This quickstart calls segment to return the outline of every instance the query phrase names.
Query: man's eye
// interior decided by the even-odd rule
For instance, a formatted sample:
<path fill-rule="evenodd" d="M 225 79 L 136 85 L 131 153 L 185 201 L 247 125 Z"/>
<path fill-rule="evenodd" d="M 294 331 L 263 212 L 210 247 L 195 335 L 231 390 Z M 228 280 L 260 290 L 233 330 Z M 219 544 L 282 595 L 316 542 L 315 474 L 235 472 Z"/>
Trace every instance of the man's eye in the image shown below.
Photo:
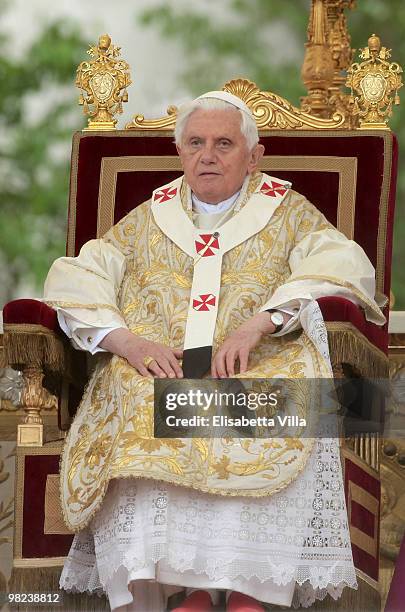
<path fill-rule="evenodd" d="M 199 146 L 201 143 L 202 142 L 198 139 L 193 139 L 191 140 L 190 141 L 190 145 L 194 147 L 197 146 Z"/>
<path fill-rule="evenodd" d="M 229 140 L 224 139 L 219 141 L 219 146 L 222 148 L 229 148 L 230 144 L 231 144 Z"/>

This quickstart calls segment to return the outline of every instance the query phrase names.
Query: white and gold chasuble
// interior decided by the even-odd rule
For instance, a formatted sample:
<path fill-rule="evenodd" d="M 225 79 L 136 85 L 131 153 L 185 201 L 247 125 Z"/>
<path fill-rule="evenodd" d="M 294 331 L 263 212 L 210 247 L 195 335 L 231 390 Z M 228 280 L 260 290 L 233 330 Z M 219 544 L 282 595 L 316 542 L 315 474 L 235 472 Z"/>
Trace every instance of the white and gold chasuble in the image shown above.
<path fill-rule="evenodd" d="M 311 203 L 291 189 L 289 183 L 258 173 L 246 179 L 231 215 L 219 228 L 209 231 L 196 228 L 192 222 L 191 191 L 182 177 L 154 192 L 152 199 L 133 210 L 101 239 L 87 242 L 78 258 L 62 258 L 56 261 L 48 276 L 45 291 L 46 302 L 93 327 L 108 326 L 112 321 L 151 341 L 164 343 L 175 348 L 191 348 L 212 343 L 214 352 L 229 334 L 260 310 L 276 307 L 297 298 L 310 299 L 323 294 L 320 287 L 333 284 L 337 294 L 350 290 L 364 309 L 367 319 L 382 323 L 384 318 L 374 301 L 373 269 L 360 247 L 340 234 Z M 292 482 L 303 469 L 313 446 L 313 439 L 256 439 L 242 442 L 238 439 L 153 439 L 153 379 L 141 377 L 122 357 L 101 354 L 67 438 L 61 466 L 62 502 L 65 519 L 70 528 L 79 530 L 86 526 L 100 505 L 111 478 L 131 477 L 154 479 L 219 495 L 260 497 L 272 495 Z M 314 378 L 331 376 L 330 365 L 304 331 L 284 336 L 263 338 L 251 355 L 245 378 Z"/>

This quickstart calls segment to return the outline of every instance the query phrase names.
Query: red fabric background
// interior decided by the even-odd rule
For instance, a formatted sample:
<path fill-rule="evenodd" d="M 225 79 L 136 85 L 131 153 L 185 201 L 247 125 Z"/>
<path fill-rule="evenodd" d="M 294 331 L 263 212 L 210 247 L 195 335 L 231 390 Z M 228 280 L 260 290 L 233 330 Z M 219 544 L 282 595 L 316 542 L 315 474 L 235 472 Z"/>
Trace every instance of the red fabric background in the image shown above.
<path fill-rule="evenodd" d="M 325 322 L 335 322 L 335 321 L 352 323 L 355 328 L 366 336 L 370 342 L 384 352 L 388 353 L 388 337 L 387 324 L 382 327 L 367 321 L 359 307 L 344 298 L 338 297 L 324 297 L 317 300 L 323 315 Z"/>
<path fill-rule="evenodd" d="M 346 502 L 348 502 L 349 481 L 353 482 L 365 490 L 380 502 L 380 491 L 381 487 L 378 478 L 373 476 L 364 470 L 355 463 L 346 457 L 345 462 L 344 474 L 345 478 L 345 490 Z M 377 524 L 377 542 L 379 542 L 379 537 L 380 525 L 379 514 L 374 518 L 368 510 L 354 502 L 351 509 L 351 524 L 364 532 L 369 536 L 373 536 L 374 532 L 374 520 Z M 352 543 L 352 550 L 355 567 L 363 571 L 374 580 L 378 581 L 379 565 L 379 559 L 378 548 L 376 558 L 356 546 Z M 350 522 L 350 510 L 348 507 L 349 520 Z"/>
<path fill-rule="evenodd" d="M 385 609 L 385 612 L 403 612 L 405 607 L 405 579 L 404 581 L 405 573 L 405 536 L 404 536 L 398 557 L 396 561 L 394 574 L 391 583 Z"/>
<path fill-rule="evenodd" d="M 59 455 L 31 455 L 25 457 L 24 494 L 23 499 L 22 555 L 23 558 L 67 556 L 73 539 L 73 535 L 44 535 L 44 508 L 46 479 L 48 474 L 59 474 Z"/>

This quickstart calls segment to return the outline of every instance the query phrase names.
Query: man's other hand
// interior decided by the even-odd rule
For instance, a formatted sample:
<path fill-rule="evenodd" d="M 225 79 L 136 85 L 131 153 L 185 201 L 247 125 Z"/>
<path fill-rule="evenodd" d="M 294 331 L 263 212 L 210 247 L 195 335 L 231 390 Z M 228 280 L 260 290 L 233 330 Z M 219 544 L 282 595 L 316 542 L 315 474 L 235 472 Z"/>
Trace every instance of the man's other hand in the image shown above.
<path fill-rule="evenodd" d="M 270 334 L 274 332 L 275 327 L 271 320 L 268 312 L 262 312 L 256 314 L 249 320 L 245 322 L 238 328 L 228 336 L 213 358 L 211 366 L 211 376 L 214 378 L 224 378 L 234 376 L 236 360 L 239 360 L 239 370 L 241 374 L 246 371 L 248 367 L 249 353 L 257 346 L 263 334 Z M 284 316 L 285 322 L 291 317 L 285 314 Z"/>
<path fill-rule="evenodd" d="M 182 350 L 169 347 L 163 344 L 152 342 L 140 337 L 126 329 L 123 328 L 114 330 L 107 334 L 100 344 L 100 347 L 110 352 L 125 358 L 142 376 L 148 376 L 153 375 L 160 378 L 183 378 L 183 372 L 180 366 L 178 359 L 182 358 L 183 352 Z M 152 358 L 147 360 L 145 365 L 145 358 Z"/>

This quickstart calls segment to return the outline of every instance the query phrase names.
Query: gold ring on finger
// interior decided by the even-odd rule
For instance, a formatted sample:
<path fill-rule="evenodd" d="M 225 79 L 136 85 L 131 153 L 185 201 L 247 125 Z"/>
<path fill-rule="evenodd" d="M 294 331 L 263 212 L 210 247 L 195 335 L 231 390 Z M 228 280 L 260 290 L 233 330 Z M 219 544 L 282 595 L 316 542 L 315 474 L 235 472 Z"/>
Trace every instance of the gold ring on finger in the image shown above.
<path fill-rule="evenodd" d="M 143 363 L 147 369 L 151 363 L 152 362 L 156 360 L 153 357 L 149 356 L 145 356 L 143 359 Z"/>

